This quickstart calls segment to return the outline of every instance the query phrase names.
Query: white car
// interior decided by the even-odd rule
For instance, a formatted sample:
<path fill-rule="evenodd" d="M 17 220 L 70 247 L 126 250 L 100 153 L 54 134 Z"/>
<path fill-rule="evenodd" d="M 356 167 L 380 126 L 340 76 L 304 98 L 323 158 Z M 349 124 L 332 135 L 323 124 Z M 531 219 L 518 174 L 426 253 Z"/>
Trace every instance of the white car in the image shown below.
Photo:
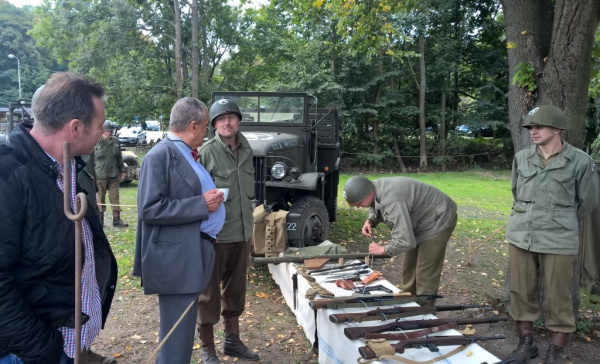
<path fill-rule="evenodd" d="M 146 133 L 143 128 L 138 126 L 133 127 L 125 128 L 120 129 L 118 136 L 119 141 L 121 145 L 135 145 L 141 142 L 146 141 Z"/>

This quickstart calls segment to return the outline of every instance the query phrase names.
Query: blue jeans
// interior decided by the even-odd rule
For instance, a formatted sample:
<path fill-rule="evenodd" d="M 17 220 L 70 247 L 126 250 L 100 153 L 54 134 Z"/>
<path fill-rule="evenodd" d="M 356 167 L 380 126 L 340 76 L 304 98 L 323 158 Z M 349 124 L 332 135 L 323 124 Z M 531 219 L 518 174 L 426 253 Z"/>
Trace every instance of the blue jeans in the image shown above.
<path fill-rule="evenodd" d="M 0 364 L 23 364 L 23 361 L 15 355 L 13 354 L 9 354 L 5 356 L 0 358 Z M 63 352 L 63 357 L 62 355 L 60 362 L 57 364 L 73 364 L 74 360 L 73 359 L 68 357 Z"/>

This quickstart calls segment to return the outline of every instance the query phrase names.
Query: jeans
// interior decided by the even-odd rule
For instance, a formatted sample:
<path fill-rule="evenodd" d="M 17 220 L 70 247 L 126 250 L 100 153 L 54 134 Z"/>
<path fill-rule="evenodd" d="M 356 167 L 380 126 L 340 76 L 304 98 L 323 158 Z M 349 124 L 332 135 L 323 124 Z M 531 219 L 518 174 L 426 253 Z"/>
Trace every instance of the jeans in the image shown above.
<path fill-rule="evenodd" d="M 23 361 L 15 355 L 13 354 L 9 354 L 5 356 L 0 358 L 0 364 L 23 364 Z M 73 364 L 74 360 L 73 359 L 68 357 L 63 352 L 63 357 L 62 355 L 60 362 L 57 364 Z"/>

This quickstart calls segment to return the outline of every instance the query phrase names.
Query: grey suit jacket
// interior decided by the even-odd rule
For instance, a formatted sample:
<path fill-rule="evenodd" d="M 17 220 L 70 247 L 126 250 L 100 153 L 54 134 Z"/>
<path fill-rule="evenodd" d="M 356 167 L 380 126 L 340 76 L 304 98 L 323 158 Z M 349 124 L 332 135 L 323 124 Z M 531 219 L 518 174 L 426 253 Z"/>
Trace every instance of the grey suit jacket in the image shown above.
<path fill-rule="evenodd" d="M 133 274 L 141 278 L 145 294 L 189 294 L 203 292 L 211 276 L 214 262 L 214 244 L 201 238 L 200 225 L 202 220 L 208 219 L 209 213 L 201 188 L 199 178 L 173 142 L 166 137 L 144 157 L 140 175 L 138 193 L 138 221 Z"/>

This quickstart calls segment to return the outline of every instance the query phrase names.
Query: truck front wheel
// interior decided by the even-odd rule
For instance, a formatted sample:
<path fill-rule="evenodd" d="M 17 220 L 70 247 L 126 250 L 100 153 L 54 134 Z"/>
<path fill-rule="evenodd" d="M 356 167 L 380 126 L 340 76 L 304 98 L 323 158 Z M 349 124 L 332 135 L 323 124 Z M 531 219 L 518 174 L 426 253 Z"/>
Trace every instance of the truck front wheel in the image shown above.
<path fill-rule="evenodd" d="M 323 202 L 319 199 L 313 196 L 305 196 L 297 199 L 290 208 L 287 220 L 288 222 L 288 243 L 290 247 L 295 247 L 314 246 L 328 239 L 329 230 L 330 228 L 327 210 Z"/>

